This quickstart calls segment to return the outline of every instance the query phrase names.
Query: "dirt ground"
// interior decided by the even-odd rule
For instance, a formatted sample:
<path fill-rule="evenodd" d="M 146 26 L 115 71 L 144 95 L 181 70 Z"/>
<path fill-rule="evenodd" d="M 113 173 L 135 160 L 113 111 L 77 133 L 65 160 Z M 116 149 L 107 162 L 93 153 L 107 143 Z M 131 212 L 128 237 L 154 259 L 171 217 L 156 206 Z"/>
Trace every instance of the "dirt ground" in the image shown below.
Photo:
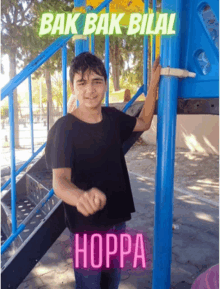
<path fill-rule="evenodd" d="M 183 148 L 176 148 L 175 157 L 175 171 L 174 186 L 183 190 L 185 190 L 199 196 L 213 201 L 219 203 L 219 155 L 202 155 Z M 140 174 L 146 177 L 151 178 L 155 178 L 156 166 L 156 146 L 147 144 L 140 138 L 139 139 L 126 155 L 125 157 L 127 165 L 129 171 Z"/>
<path fill-rule="evenodd" d="M 176 148 L 175 159 L 175 175 L 174 184 L 175 188 L 179 188 L 199 196 L 213 201 L 219 203 L 219 155 L 202 155 L 183 148 Z M 129 171 L 153 179 L 155 178 L 156 168 L 156 146 L 154 145 L 146 144 L 140 137 L 139 139 L 128 152 L 125 156 L 127 166 Z M 10 177 L 5 173 L 2 172 L 1 179 L 2 185 Z M 26 150 L 23 150 L 18 153 L 22 153 L 26 154 Z M 20 159 L 24 159 L 23 155 L 18 155 Z M 4 154 L 8 159 L 10 151 L 8 154 Z"/>

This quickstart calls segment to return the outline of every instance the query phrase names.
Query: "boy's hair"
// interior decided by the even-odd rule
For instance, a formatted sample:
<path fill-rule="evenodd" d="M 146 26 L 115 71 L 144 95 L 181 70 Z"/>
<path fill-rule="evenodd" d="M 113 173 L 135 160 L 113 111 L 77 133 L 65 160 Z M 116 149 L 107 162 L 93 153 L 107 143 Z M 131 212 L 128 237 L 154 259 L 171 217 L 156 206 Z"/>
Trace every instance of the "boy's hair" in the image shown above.
<path fill-rule="evenodd" d="M 84 52 L 72 59 L 69 73 L 70 79 L 71 84 L 73 84 L 73 80 L 76 73 L 82 73 L 82 78 L 86 70 L 92 71 L 99 75 L 104 77 L 106 83 L 107 78 L 107 74 L 105 68 L 105 67 L 101 59 L 94 55 L 89 52 Z"/>

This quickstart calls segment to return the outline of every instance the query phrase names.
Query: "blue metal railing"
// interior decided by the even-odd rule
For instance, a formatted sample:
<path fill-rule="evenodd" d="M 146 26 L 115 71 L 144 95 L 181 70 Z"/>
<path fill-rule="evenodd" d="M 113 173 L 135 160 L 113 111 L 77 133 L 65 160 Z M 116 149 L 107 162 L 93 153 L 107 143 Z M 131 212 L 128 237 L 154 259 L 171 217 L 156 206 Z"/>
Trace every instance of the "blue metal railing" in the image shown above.
<path fill-rule="evenodd" d="M 63 63 L 67 61 L 66 54 L 68 50 L 64 47 L 68 41 L 72 38 L 73 34 L 66 36 L 62 36 L 60 37 L 39 55 L 18 74 L 11 80 L 10 80 L 8 84 L 3 87 L 1 93 L 1 101 L 14 90 L 19 85 L 25 80 L 29 77 L 29 104 L 31 108 L 30 119 L 32 127 L 31 128 L 31 134 L 33 134 L 33 121 L 32 110 L 31 87 L 31 80 L 30 75 L 34 72 L 62 47 L 63 47 L 62 58 Z M 108 5 L 112 0 L 106 0 L 96 8 L 90 12 L 98 13 Z M 33 158 L 32 157 L 19 169 L 19 173 L 30 163 Z M 66 77 L 63 80 L 63 89 L 64 95 L 67 95 L 66 84 Z M 11 181 L 10 179 L 1 189 L 1 192 Z M 38 153 L 44 148 L 45 144 L 39 148 Z M 10 128 L 14 129 L 14 120 L 13 122 L 13 126 L 10 122 Z M 14 139 L 12 138 L 13 148 L 14 146 Z M 66 105 L 65 106 L 66 98 L 64 101 L 64 110 Z M 11 138 L 14 134 L 14 131 L 11 135 Z M 63 66 L 63 72 L 65 69 L 63 64 Z M 10 115 L 10 108 L 9 113 Z M 94 46 L 94 40 L 93 43 Z M 13 108 L 13 102 L 12 105 Z M 35 155 L 36 157 L 36 152 Z"/>
<path fill-rule="evenodd" d="M 34 152 L 30 158 L 15 172 L 15 176 L 18 176 L 20 172 L 22 172 L 30 163 L 44 148 L 45 148 L 46 144 L 45 142 L 36 152 Z M 11 178 L 1 187 L 1 191 L 3 191 L 11 182 Z"/>
<path fill-rule="evenodd" d="M 125 106 L 122 111 L 125 112 L 129 109 L 138 97 L 143 93 L 144 93 L 144 85 L 142 85 L 138 90 L 136 94 L 133 96 L 131 100 L 129 100 L 129 101 Z"/>
<path fill-rule="evenodd" d="M 61 36 L 18 74 L 2 89 L 1 100 L 3 100 L 9 94 L 9 115 L 11 132 L 10 130 L 11 162 L 11 178 L 1 187 L 1 191 L 4 190 L 11 182 L 11 193 L 12 215 L 12 234 L 1 247 L 1 254 L 3 254 L 20 233 L 26 228 L 26 225 L 34 215 L 38 213 L 39 211 L 54 194 L 53 188 L 39 203 L 17 228 L 16 209 L 16 177 L 21 171 L 25 169 L 32 160 L 46 147 L 46 142 L 34 153 L 34 141 L 33 122 L 32 99 L 31 74 L 35 71 L 60 49 L 62 49 L 62 63 L 63 85 L 63 115 L 66 115 L 67 111 L 67 50 L 66 43 L 72 38 L 73 34 L 66 36 Z M 29 79 L 29 103 L 30 113 L 31 135 L 31 143 L 32 155 L 16 172 L 15 165 L 15 155 L 14 132 L 14 119 L 13 96 L 13 90 L 27 78 Z M 148 36 L 144 36 L 144 62 L 143 81 L 144 85 L 141 86 L 133 97 L 126 105 L 123 110 L 125 113 L 127 110 L 142 93 L 147 94 L 147 68 Z M 109 36 L 105 35 L 105 64 L 107 75 L 107 79 L 109 79 Z M 107 13 L 109 12 L 109 3 L 113 0 L 106 0 L 97 8 L 90 12 L 98 13 L 105 8 Z M 81 45 L 83 40 L 77 40 L 75 44 L 77 47 L 77 53 L 82 49 L 88 49 L 88 41 L 86 40 L 83 45 Z M 91 48 L 93 54 L 95 51 L 95 43 L 94 34 L 91 37 Z M 109 104 L 109 85 L 106 93 L 105 104 L 107 107 Z M 145 11 L 148 11 L 148 1 L 145 0 Z"/>
<path fill-rule="evenodd" d="M 6 85 L 2 88 L 1 95 L 1 101 L 7 96 L 9 96 L 9 110 L 10 132 L 10 139 L 11 161 L 11 178 L 1 187 L 1 191 L 4 190 L 11 182 L 11 195 L 12 217 L 12 234 L 1 247 L 1 254 L 3 254 L 17 236 L 24 230 L 25 226 L 24 220 L 20 225 L 17 229 L 16 208 L 16 177 L 36 156 L 46 145 L 46 143 L 44 144 L 34 153 L 33 131 L 33 121 L 32 104 L 31 81 L 31 74 L 35 71 L 60 49 L 62 48 L 62 59 L 63 81 L 63 114 L 65 115 L 67 112 L 67 90 L 66 81 L 67 77 L 66 73 L 67 65 L 67 52 L 66 43 L 72 38 L 73 34 L 68 35 L 60 37 L 36 58 L 29 64 Z M 14 130 L 14 107 L 13 92 L 26 78 L 29 78 L 29 100 L 30 112 L 31 132 L 32 154 L 31 158 L 16 172 L 15 159 L 15 153 Z M 104 2 L 91 12 L 98 13 L 109 4 L 113 0 L 105 0 Z M 46 199 L 42 206 L 53 196 L 54 193 L 52 189 L 48 194 Z M 31 213 L 25 220 L 30 220 Z M 80 25 L 83 25 L 80 22 L 80 17 L 78 18 Z M 37 213 L 36 208 L 32 212 Z"/>
<path fill-rule="evenodd" d="M 32 101 L 32 89 L 31 80 L 31 76 L 28 77 L 29 83 L 28 81 L 29 89 L 29 105 L 30 117 L 31 133 L 31 144 L 32 156 L 34 153 L 34 137 L 33 122 L 33 116 Z"/>
<path fill-rule="evenodd" d="M 1 247 L 1 254 L 3 254 L 7 249 L 10 245 L 24 229 L 25 229 L 27 224 L 34 215 L 39 213 L 39 212 L 50 198 L 54 195 L 54 190 L 52 189 L 41 201 L 32 211 L 22 222 L 16 230 L 4 243 Z"/>
<path fill-rule="evenodd" d="M 1 96 L 1 100 L 2 100 L 14 90 L 20 84 L 25 80 L 43 64 L 53 55 L 68 41 L 72 38 L 73 34 L 66 36 L 62 36 L 59 38 L 37 57 L 32 61 L 18 74 L 5 86 L 2 89 Z"/>
<path fill-rule="evenodd" d="M 12 220 L 12 234 L 16 234 L 15 233 L 17 229 L 16 210 L 16 186 L 15 163 L 15 151 L 14 146 L 15 148 L 14 135 L 14 106 L 13 95 L 13 91 L 11 91 L 9 99 L 9 113 L 10 133 L 10 139 L 11 159 L 11 178 L 12 182 L 11 187 L 11 200 Z"/>
<path fill-rule="evenodd" d="M 69 34 L 68 36 L 61 36 L 44 51 L 29 64 L 18 74 L 6 85 L 2 88 L 1 95 L 1 100 L 2 100 L 8 95 L 20 84 L 30 75 L 34 72 L 43 64 L 53 55 L 65 44 L 72 38 L 73 34 Z M 90 12 L 97 13 L 98 13 L 108 5 L 112 0 L 106 0 L 95 9 Z M 80 23 L 81 19 L 79 16 L 77 23 Z"/>

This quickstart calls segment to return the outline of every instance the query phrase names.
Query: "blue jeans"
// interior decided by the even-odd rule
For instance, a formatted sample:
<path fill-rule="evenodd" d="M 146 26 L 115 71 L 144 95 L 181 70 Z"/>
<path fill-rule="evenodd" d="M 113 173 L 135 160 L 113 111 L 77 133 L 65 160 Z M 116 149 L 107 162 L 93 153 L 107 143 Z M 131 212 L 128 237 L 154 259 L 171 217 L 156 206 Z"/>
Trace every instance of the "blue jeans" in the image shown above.
<path fill-rule="evenodd" d="M 88 269 L 80 268 L 75 268 L 74 266 L 75 280 L 76 285 L 75 289 L 118 289 L 119 284 L 121 279 L 121 270 L 119 267 L 118 259 L 116 261 L 118 265 L 114 268 L 97 270 L 98 271 Z M 117 234 L 125 232 L 126 225 L 125 221 L 121 223 L 113 226 L 112 228 L 105 232 L 106 233 L 112 233 Z M 72 248 L 73 248 L 74 240 L 74 234 L 70 232 L 70 240 Z M 113 260 L 114 265 L 115 264 L 115 260 Z"/>

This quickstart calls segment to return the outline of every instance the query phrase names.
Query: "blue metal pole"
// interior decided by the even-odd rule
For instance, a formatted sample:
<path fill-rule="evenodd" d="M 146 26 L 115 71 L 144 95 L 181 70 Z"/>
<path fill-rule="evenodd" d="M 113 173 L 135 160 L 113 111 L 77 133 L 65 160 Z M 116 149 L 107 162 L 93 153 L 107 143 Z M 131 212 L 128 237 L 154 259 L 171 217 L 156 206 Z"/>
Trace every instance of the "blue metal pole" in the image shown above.
<path fill-rule="evenodd" d="M 148 72 L 147 74 L 148 66 L 148 36 L 146 35 L 144 35 L 144 48 L 143 63 L 144 61 L 143 68 L 143 77 L 144 91 L 145 97 L 147 94 L 147 80 Z M 144 13 L 148 13 L 148 10 L 149 0 L 145 0 L 144 3 Z"/>
<path fill-rule="evenodd" d="M 93 33 L 91 36 L 91 53 L 94 54 L 95 54 L 95 37 Z"/>
<path fill-rule="evenodd" d="M 89 45 L 88 40 L 77 39 L 75 42 L 75 54 L 76 56 L 81 53 L 85 51 L 89 51 Z M 74 3 L 75 8 L 80 7 L 86 7 L 86 0 L 75 0 Z"/>
<path fill-rule="evenodd" d="M 152 41 L 153 39 L 152 44 L 152 65 L 155 60 L 155 52 L 156 40 L 156 36 L 152 35 L 153 38 Z M 155 26 L 156 20 L 155 22 L 156 16 L 156 0 L 153 0 L 153 12 L 155 16 L 154 21 L 154 28 Z"/>
<path fill-rule="evenodd" d="M 106 0 L 102 2 L 94 11 L 94 13 L 98 13 L 103 9 L 106 7 L 107 7 L 107 5 L 111 3 L 112 0 Z"/>
<path fill-rule="evenodd" d="M 93 55 L 94 53 L 95 55 L 95 38 L 94 34 L 92 34 L 88 37 L 87 36 L 88 45 L 89 49 Z M 87 13 L 91 11 L 91 12 L 93 11 L 93 7 L 92 6 L 88 6 L 87 5 L 86 10 Z"/>
<path fill-rule="evenodd" d="M 172 253 L 172 230 L 173 208 L 173 196 L 174 174 L 175 144 L 176 118 L 177 113 L 178 83 L 178 78 L 171 76 L 162 76 L 159 89 L 157 125 L 157 154 L 156 183 L 155 206 L 154 233 L 153 266 L 153 283 L 152 289 L 170 289 Z M 179 68 L 180 48 L 180 27 L 181 0 L 164 0 L 162 4 L 163 13 L 173 12 L 176 13 L 177 22 L 176 35 L 162 38 L 162 50 L 161 63 L 162 67 L 166 67 Z"/>
<path fill-rule="evenodd" d="M 33 124 L 33 116 L 32 101 L 32 91 L 31 78 L 31 74 L 28 78 L 29 80 L 28 85 L 29 83 L 29 109 L 30 119 L 31 135 L 31 142 L 32 156 L 34 153 L 34 139 Z"/>
<path fill-rule="evenodd" d="M 67 47 L 65 43 L 64 46 L 62 48 L 62 68 L 63 84 L 63 115 L 64 117 L 67 113 Z"/>
<path fill-rule="evenodd" d="M 76 41 L 75 39 L 75 56 L 79 55 L 83 50 L 83 45 L 82 40 L 77 39 Z"/>
<path fill-rule="evenodd" d="M 109 35 L 106 35 L 105 38 L 105 65 L 107 76 L 107 80 L 108 84 L 106 94 L 105 102 L 105 106 L 109 106 Z M 109 3 L 106 7 L 106 13 L 109 13 Z"/>
<path fill-rule="evenodd" d="M 75 56 L 76 56 L 85 51 L 89 51 L 89 45 L 87 40 L 85 40 L 79 39 L 75 41 Z M 76 7 L 80 7 L 84 6 L 85 8 L 86 4 L 86 0 L 75 0 L 74 2 L 74 6 Z M 77 98 L 77 107 L 79 107 L 79 102 Z"/>
<path fill-rule="evenodd" d="M 24 230 L 26 226 L 23 224 L 21 224 L 16 231 L 17 232 L 12 233 L 12 234 L 4 243 L 1 247 L 1 254 L 3 254 L 14 240 L 15 240 L 20 233 Z"/>
<path fill-rule="evenodd" d="M 75 40 L 75 54 L 76 56 L 83 52 L 88 51 L 89 51 L 89 40 L 87 36 L 87 40 L 81 39 L 83 40 L 79 39 Z"/>
<path fill-rule="evenodd" d="M 14 130 L 14 107 L 13 92 L 12 90 L 9 96 L 9 112 L 10 132 L 10 140 L 11 160 L 11 204 L 12 224 L 12 234 L 16 234 L 15 233 L 17 229 L 16 210 L 16 177 L 15 172 L 16 174 L 15 159 L 15 146 L 14 135 L 15 137 Z"/>
<path fill-rule="evenodd" d="M 84 44 L 83 47 L 83 51 L 89 51 L 90 50 L 89 47 L 89 38 L 87 35 L 87 39 L 83 41 L 85 42 L 82 44 Z"/>

